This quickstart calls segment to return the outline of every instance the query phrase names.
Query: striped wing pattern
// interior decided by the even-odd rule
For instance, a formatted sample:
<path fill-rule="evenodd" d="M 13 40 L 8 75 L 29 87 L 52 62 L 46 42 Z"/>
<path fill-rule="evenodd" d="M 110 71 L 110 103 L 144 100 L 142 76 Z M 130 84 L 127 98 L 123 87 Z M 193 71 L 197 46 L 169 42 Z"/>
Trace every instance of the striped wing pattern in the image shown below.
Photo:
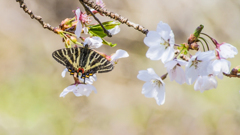
<path fill-rule="evenodd" d="M 102 56 L 93 50 L 89 49 L 86 47 L 79 47 L 77 48 L 66 48 L 55 51 L 52 54 L 53 58 L 60 63 L 68 68 L 68 72 L 69 70 L 70 74 L 74 74 L 76 72 L 77 74 L 81 73 L 81 77 L 83 78 L 88 77 L 96 73 L 101 73 L 108 72 L 114 69 L 112 63 Z"/>

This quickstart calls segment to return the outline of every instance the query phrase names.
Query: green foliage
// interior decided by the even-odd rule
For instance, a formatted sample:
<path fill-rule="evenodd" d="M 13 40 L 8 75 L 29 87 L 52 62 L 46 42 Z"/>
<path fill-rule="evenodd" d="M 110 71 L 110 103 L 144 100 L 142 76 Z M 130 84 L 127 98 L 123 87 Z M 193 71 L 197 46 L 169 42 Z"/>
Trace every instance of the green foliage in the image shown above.
<path fill-rule="evenodd" d="M 95 25 L 89 26 L 89 32 L 90 36 L 97 36 L 103 38 L 107 36 L 104 32 L 104 31 L 100 25 L 101 24 L 99 24 Z M 119 22 L 107 21 L 109 22 L 104 22 L 102 23 L 104 27 L 108 30 L 112 29 L 113 28 L 118 25 L 120 25 L 120 24 Z"/>
<path fill-rule="evenodd" d="M 182 54 L 187 55 L 188 53 L 188 49 L 185 44 L 179 44 L 181 45 L 177 48 L 181 51 L 180 54 Z"/>
<path fill-rule="evenodd" d="M 101 24 L 99 24 L 95 25 L 89 26 L 89 35 L 92 36 L 97 36 L 101 38 L 102 38 L 103 41 L 103 44 L 109 45 L 109 46 L 113 47 L 117 45 L 118 44 L 112 44 L 112 43 L 107 41 L 104 39 L 103 38 L 107 36 L 108 35 L 104 33 L 104 31 L 100 25 Z M 116 26 L 121 24 L 119 22 L 109 21 L 108 22 L 104 22 L 102 23 L 104 27 L 108 30 L 112 29 Z"/>
<path fill-rule="evenodd" d="M 103 40 L 103 44 L 109 45 L 110 47 L 114 47 L 118 44 L 112 44 L 112 43 L 105 40 L 105 39 L 101 39 Z"/>

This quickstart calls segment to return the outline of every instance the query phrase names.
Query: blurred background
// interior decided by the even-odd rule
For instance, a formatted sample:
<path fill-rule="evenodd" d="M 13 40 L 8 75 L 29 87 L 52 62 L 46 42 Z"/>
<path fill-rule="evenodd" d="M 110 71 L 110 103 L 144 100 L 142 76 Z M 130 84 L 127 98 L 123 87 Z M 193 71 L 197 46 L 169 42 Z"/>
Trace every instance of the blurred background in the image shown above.
<path fill-rule="evenodd" d="M 164 105 L 158 106 L 154 98 L 147 98 L 141 93 L 144 82 L 136 78 L 139 70 L 145 70 L 151 66 L 159 76 L 167 72 L 161 61 L 152 61 L 144 56 L 148 48 L 143 42 L 145 35 L 125 25 L 120 25 L 121 32 L 108 40 L 118 44 L 115 48 L 104 46 L 97 50 L 110 54 L 114 53 L 117 49 L 124 49 L 130 54 L 129 58 L 121 59 L 112 72 L 97 75 L 98 80 L 93 84 L 99 93 L 93 93 L 88 97 L 76 97 L 73 93 L 69 93 L 65 98 L 59 98 L 60 92 L 74 81 L 69 74 L 63 79 L 61 73 L 65 67 L 56 62 L 52 57 L 52 52 L 65 47 L 60 36 L 43 28 L 37 21 L 32 19 L 19 8 L 19 4 L 14 0 L 0 1 L 1 12 L 0 42 L 0 135 L 77 135 L 81 134 L 94 135 L 174 135 L 178 134 L 189 135 L 215 134 L 220 135 L 240 135 L 240 80 L 235 78 L 230 79 L 226 77 L 222 80 L 218 80 L 218 87 L 203 93 L 194 90 L 193 85 L 181 85 L 168 79 L 163 80 L 166 84 L 166 101 Z M 127 18 L 131 21 L 140 24 L 150 30 L 156 30 L 157 24 L 162 21 L 170 25 L 175 35 L 175 39 L 178 44 L 186 42 L 189 35 L 202 23 L 205 27 L 203 31 L 221 42 L 227 42 L 236 46 L 240 51 L 240 0 L 190 0 L 153 0 L 149 1 L 143 0 L 104 0 L 106 8 Z M 67 1 L 63 0 L 25 0 L 28 7 L 37 15 L 41 15 L 44 21 L 49 23 L 53 26 L 58 26 L 65 18 L 74 16 L 72 11 L 79 7 L 83 10 L 78 0 Z M 240 64 L 240 54 L 233 59 L 229 59 L 232 64 L 232 68 Z M 106 17 L 99 17 L 103 21 L 111 20 Z"/>

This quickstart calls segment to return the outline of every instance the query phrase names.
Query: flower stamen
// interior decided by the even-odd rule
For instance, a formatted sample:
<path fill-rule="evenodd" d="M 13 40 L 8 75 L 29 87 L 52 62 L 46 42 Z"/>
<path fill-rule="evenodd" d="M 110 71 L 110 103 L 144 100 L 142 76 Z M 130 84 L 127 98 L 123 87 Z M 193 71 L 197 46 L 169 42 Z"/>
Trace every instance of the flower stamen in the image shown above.
<path fill-rule="evenodd" d="M 160 88 L 160 87 L 162 84 L 162 82 L 161 81 L 157 79 L 153 79 L 152 81 L 151 79 L 152 84 Z"/>

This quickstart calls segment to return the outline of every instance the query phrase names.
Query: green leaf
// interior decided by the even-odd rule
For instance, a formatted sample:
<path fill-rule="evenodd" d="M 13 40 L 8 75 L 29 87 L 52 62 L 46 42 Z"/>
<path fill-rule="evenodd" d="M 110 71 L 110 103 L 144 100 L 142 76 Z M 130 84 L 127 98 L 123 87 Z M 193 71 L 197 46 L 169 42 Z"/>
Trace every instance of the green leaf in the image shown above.
<path fill-rule="evenodd" d="M 118 44 L 112 44 L 112 43 L 105 40 L 105 39 L 101 39 L 103 40 L 103 44 L 109 45 L 110 47 L 114 47 Z"/>
<path fill-rule="evenodd" d="M 97 36 L 103 38 L 106 36 L 107 36 L 104 32 L 104 31 L 100 25 L 101 24 L 96 24 L 98 25 L 93 25 L 89 26 L 89 32 L 90 36 Z M 109 22 L 104 22 L 102 23 L 104 27 L 108 30 L 113 28 L 118 25 L 120 25 L 120 24 L 119 22 L 107 21 Z"/>

